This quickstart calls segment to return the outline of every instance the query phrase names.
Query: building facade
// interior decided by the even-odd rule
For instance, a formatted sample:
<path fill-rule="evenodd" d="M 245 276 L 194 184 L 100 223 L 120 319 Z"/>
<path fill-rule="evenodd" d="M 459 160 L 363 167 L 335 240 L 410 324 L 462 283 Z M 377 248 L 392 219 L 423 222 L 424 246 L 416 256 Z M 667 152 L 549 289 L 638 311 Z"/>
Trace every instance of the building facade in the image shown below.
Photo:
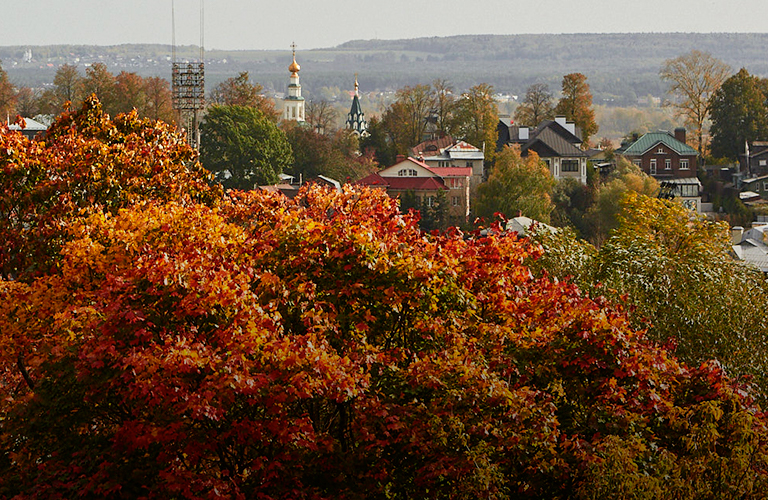
<path fill-rule="evenodd" d="M 568 121 L 561 115 L 553 120 L 545 120 L 535 128 L 517 125 L 507 118 L 500 119 L 497 129 L 498 133 L 497 147 L 500 151 L 504 146 L 519 145 L 523 157 L 527 156 L 531 151 L 535 152 L 548 167 L 553 177 L 558 180 L 566 178 L 573 178 L 584 184 L 587 184 L 587 164 L 588 154 L 581 149 L 582 143 L 581 133 L 574 123 Z"/>
<path fill-rule="evenodd" d="M 638 166 L 647 174 L 659 180 L 693 178 L 697 177 L 698 152 L 686 144 L 686 133 L 684 128 L 679 128 L 674 130 L 674 135 L 664 131 L 646 133 L 634 142 L 622 145 L 616 152 Z"/>
<path fill-rule="evenodd" d="M 293 61 L 289 66 L 290 80 L 288 87 L 288 92 L 284 100 L 283 113 L 283 119 L 288 121 L 305 122 L 305 101 L 301 94 L 301 88 L 299 78 L 300 65 L 296 61 L 295 51 L 296 45 L 292 43 Z"/>
<path fill-rule="evenodd" d="M 410 192 L 415 196 L 417 205 L 424 204 L 430 206 L 442 190 L 448 205 L 447 213 L 451 224 L 460 224 L 466 221 L 470 211 L 470 181 L 472 174 L 472 169 L 468 167 L 432 167 L 415 158 L 409 157 L 400 160 L 392 166 L 370 175 L 360 180 L 355 184 L 384 189 L 392 198 L 399 198 Z"/>

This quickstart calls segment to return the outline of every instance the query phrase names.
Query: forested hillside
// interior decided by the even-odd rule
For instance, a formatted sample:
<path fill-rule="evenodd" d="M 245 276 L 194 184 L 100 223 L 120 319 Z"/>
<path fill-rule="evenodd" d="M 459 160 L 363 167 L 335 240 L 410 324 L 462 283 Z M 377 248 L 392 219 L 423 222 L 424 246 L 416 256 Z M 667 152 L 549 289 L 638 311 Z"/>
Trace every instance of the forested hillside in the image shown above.
<path fill-rule="evenodd" d="M 581 72 L 588 76 L 596 104 L 635 105 L 639 97 L 664 95 L 665 86 L 659 81 L 658 72 L 663 61 L 695 49 L 708 52 L 732 66 L 735 72 L 743 66 L 756 76 L 768 76 L 768 61 L 765 57 L 768 34 L 725 34 L 654 33 L 639 34 L 489 35 L 421 38 L 402 40 L 356 40 L 331 48 L 299 51 L 304 92 L 310 97 L 324 87 L 350 88 L 355 74 L 359 73 L 363 91 L 392 90 L 408 85 L 430 82 L 436 78 L 447 79 L 460 91 L 482 82 L 492 84 L 498 92 L 520 95 L 531 83 L 542 81 L 557 89 L 563 74 Z M 160 45 L 124 45 L 108 47 L 80 46 L 0 47 L 0 60 L 16 85 L 41 86 L 52 81 L 56 68 L 63 63 L 82 65 L 103 61 L 113 71 L 133 71 L 143 76 L 170 77 L 171 47 Z M 242 71 L 248 71 L 254 80 L 275 91 L 284 91 L 290 51 L 231 51 L 212 48 L 205 52 L 207 84 L 211 86 Z M 178 47 L 179 58 L 198 56 L 196 47 Z"/>

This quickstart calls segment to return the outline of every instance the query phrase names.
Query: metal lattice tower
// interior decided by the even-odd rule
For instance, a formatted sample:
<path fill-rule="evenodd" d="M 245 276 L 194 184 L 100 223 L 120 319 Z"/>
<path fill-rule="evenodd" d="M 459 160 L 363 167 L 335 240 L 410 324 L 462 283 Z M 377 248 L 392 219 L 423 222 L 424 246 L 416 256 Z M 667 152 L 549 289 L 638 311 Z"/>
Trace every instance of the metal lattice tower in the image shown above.
<path fill-rule="evenodd" d="M 199 61 L 187 62 L 177 62 L 175 36 L 175 7 L 172 0 L 173 41 L 172 46 L 173 53 L 172 62 L 172 98 L 173 108 L 178 112 L 178 125 L 187 131 L 187 141 L 193 147 L 199 150 L 200 142 L 200 134 L 199 127 L 201 115 L 205 107 L 204 46 L 203 30 L 204 8 L 203 0 L 200 1 L 200 50 Z"/>

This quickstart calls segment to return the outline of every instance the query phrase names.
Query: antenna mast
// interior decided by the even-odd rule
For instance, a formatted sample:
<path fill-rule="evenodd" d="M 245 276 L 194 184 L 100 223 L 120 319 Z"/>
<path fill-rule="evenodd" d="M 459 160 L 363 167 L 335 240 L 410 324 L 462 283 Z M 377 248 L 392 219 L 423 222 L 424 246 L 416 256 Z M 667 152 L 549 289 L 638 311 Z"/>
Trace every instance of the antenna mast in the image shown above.
<path fill-rule="evenodd" d="M 204 50 L 203 45 L 204 37 L 203 33 L 204 23 L 204 0 L 200 0 L 200 36 L 199 61 L 189 61 L 179 62 L 177 58 L 175 35 L 175 6 L 172 0 L 172 41 L 173 45 L 172 50 L 173 57 L 172 64 L 172 94 L 173 106 L 178 114 L 178 126 L 187 131 L 187 142 L 197 150 L 200 146 L 200 138 L 199 125 L 201 114 L 205 107 L 204 90 Z"/>

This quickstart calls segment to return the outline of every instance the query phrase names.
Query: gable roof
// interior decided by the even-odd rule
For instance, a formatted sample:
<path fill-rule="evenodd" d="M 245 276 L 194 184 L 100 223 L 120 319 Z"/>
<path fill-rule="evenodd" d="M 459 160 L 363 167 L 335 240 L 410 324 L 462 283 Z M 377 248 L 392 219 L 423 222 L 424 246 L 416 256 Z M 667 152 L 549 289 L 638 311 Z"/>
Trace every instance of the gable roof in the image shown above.
<path fill-rule="evenodd" d="M 357 185 L 369 186 L 401 191 L 411 190 L 418 191 L 427 191 L 446 190 L 448 189 L 439 177 L 382 177 L 378 173 L 374 173 L 354 183 Z"/>
<path fill-rule="evenodd" d="M 690 146 L 676 139 L 667 132 L 650 132 L 645 134 L 636 141 L 623 150 L 622 154 L 633 156 L 641 156 L 649 150 L 661 143 L 668 147 L 679 155 L 684 156 L 698 155 L 698 152 Z"/>
<path fill-rule="evenodd" d="M 424 157 L 440 155 L 444 149 L 450 147 L 454 142 L 453 136 L 447 135 L 437 139 L 433 139 L 422 142 L 412 148 L 411 149 L 411 154 L 415 157 L 421 154 Z"/>
<path fill-rule="evenodd" d="M 562 157 L 586 157 L 588 154 L 580 149 L 560 134 L 550 128 L 544 128 L 532 139 L 525 144 L 521 150 L 526 151 L 531 150 L 536 151 L 538 143 L 545 146 L 556 155 Z"/>
<path fill-rule="evenodd" d="M 562 123 L 556 120 L 543 120 L 531 135 L 534 137 L 545 130 L 550 130 L 569 142 L 573 144 L 580 144 L 583 142 L 580 128 L 571 122 L 566 122 L 575 129 L 573 134 L 572 132 L 562 125 Z"/>
<path fill-rule="evenodd" d="M 429 167 L 429 170 L 435 174 L 441 177 L 470 177 L 472 174 L 472 167 Z"/>

